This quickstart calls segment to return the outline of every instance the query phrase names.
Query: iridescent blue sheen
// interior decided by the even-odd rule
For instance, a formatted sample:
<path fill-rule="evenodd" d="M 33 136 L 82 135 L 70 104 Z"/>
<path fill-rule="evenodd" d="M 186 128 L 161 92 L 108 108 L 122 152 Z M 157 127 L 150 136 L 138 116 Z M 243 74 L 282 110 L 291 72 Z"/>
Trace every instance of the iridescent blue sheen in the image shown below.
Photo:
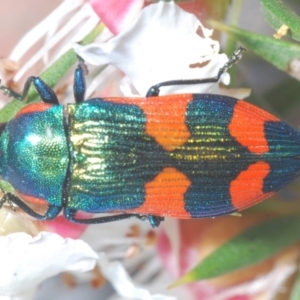
<path fill-rule="evenodd" d="M 271 168 L 269 175 L 266 177 L 263 190 L 265 193 L 273 191 L 277 191 L 300 175 L 300 133 L 284 122 L 265 122 L 264 129 L 269 146 L 269 151 L 264 155 L 264 159 L 270 164 Z"/>
<path fill-rule="evenodd" d="M 145 133 L 146 118 L 142 110 L 134 105 L 117 104 L 99 99 L 92 99 L 78 105 L 68 105 L 70 144 L 72 155 L 68 206 L 73 209 L 94 212 L 107 212 L 131 209 L 141 206 L 145 199 L 145 184 L 153 179 L 170 161 L 167 154 L 157 142 Z"/>
<path fill-rule="evenodd" d="M 186 174 L 192 183 L 185 194 L 185 209 L 195 218 L 212 216 L 212 213 L 217 216 L 218 215 L 228 214 L 236 211 L 231 202 L 231 197 L 229 192 L 229 188 L 231 180 L 237 177 L 240 172 L 248 167 L 254 159 L 247 149 L 238 143 L 229 133 L 228 126 L 232 118 L 234 107 L 237 101 L 236 99 L 228 97 L 205 94 L 193 95 L 193 100 L 188 106 L 186 113 L 186 123 L 191 133 L 191 137 L 183 146 L 176 149 L 172 155 L 176 160 L 174 164 L 179 170 Z"/>
<path fill-rule="evenodd" d="M 101 212 L 128 211 L 142 206 L 146 198 L 146 187 L 165 167 L 171 167 L 184 174 L 190 183 L 183 197 L 184 207 L 192 218 L 217 216 L 231 213 L 237 210 L 231 202 L 230 185 L 242 172 L 258 161 L 264 161 L 270 168 L 269 174 L 263 180 L 263 188 L 260 193 L 275 192 L 299 175 L 300 165 L 300 133 L 281 121 L 264 122 L 263 132 L 270 150 L 260 154 L 253 153 L 230 134 L 229 125 L 232 119 L 237 100 L 233 98 L 216 95 L 195 94 L 192 101 L 188 104 L 185 114 L 185 122 L 191 135 L 182 145 L 173 150 L 167 151 L 152 137 L 146 133 L 147 120 L 144 111 L 136 105 L 116 103 L 103 99 L 91 99 L 81 103 L 68 105 L 64 115 L 63 106 L 57 105 L 43 111 L 30 111 L 19 115 L 7 124 L 0 140 L 0 172 L 3 178 L 8 181 L 22 194 L 46 200 L 51 206 L 47 218 L 55 216 L 62 206 L 71 220 L 76 211 Z M 161 204 L 168 205 L 172 213 L 172 201 Z M 82 94 L 80 88 L 77 93 L 79 99 Z"/>
<path fill-rule="evenodd" d="M 63 183 L 65 179 L 68 162 L 68 152 L 67 145 L 63 123 L 63 106 L 55 106 L 45 111 L 22 114 L 16 117 L 9 122 L 1 136 L 0 143 L 1 154 L 0 159 L 0 172 L 3 178 L 12 184 L 17 191 L 25 195 L 45 200 L 51 204 L 61 206 L 62 202 Z"/>
<path fill-rule="evenodd" d="M 257 161 L 264 161 L 270 165 L 270 172 L 264 180 L 263 191 L 265 193 L 277 191 L 299 175 L 300 165 L 300 133 L 288 125 L 282 122 L 266 122 L 264 128 L 265 134 L 270 150 L 263 154 L 256 154 L 251 152 L 232 137 L 228 129 L 237 100 L 233 98 L 222 96 L 199 94 L 194 94 L 194 99 L 188 106 L 186 113 L 186 122 L 192 135 L 190 139 L 182 146 L 175 150 L 171 155 L 175 160 L 173 164 L 179 170 L 186 174 L 192 183 L 185 194 L 185 209 L 195 218 L 228 214 L 236 211 L 231 202 L 230 187 L 231 182 L 244 170 Z"/>

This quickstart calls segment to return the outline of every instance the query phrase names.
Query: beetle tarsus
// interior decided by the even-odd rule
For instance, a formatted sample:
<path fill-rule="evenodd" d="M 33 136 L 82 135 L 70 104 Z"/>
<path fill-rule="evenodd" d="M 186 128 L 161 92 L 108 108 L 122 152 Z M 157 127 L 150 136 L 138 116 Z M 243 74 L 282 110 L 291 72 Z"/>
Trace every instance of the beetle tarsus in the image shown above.
<path fill-rule="evenodd" d="M 3 196 L 0 200 L 0 209 L 2 208 L 5 203 L 6 202 L 7 202 L 13 211 L 16 212 L 16 208 L 14 207 L 13 203 L 5 191 L 0 187 L 0 192 L 4 193 L 3 194 Z"/>
<path fill-rule="evenodd" d="M 151 215 L 135 215 L 135 217 L 143 221 L 144 221 L 148 220 L 150 224 L 153 227 L 151 228 L 155 228 L 159 226 L 162 221 L 164 221 L 164 217 L 157 216 Z"/>
<path fill-rule="evenodd" d="M 162 221 L 164 221 L 164 217 L 150 215 L 149 217 L 148 215 L 148 218 L 149 222 L 153 229 L 154 228 L 155 228 L 159 226 Z"/>
<path fill-rule="evenodd" d="M 20 100 L 22 100 L 22 95 L 21 95 L 10 88 L 9 88 L 5 86 L 1 85 L 1 80 L 0 82 L 0 89 L 3 90 L 4 94 L 8 96 L 9 97 L 14 98 Z"/>

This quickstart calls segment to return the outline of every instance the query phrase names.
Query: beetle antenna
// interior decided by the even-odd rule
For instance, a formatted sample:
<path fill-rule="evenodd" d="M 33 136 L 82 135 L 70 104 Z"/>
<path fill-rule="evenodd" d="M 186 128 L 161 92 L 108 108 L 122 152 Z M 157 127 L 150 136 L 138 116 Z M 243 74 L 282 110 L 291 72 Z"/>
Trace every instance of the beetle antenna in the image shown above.
<path fill-rule="evenodd" d="M 199 84 L 218 82 L 222 74 L 226 72 L 228 68 L 232 67 L 232 66 L 240 60 L 242 56 L 242 51 L 245 51 L 246 49 L 242 47 L 239 47 L 238 49 L 234 51 L 232 55 L 222 68 L 219 69 L 217 76 L 214 77 L 201 79 L 173 80 L 159 83 L 151 87 L 148 91 L 145 97 L 149 97 L 158 96 L 160 91 L 160 88 L 164 86 L 182 85 Z"/>
<path fill-rule="evenodd" d="M 242 58 L 242 51 L 246 51 L 246 49 L 242 47 L 239 47 L 238 49 L 234 51 L 232 55 L 229 59 L 219 71 L 217 76 L 214 78 L 219 78 L 217 79 L 218 81 L 223 73 L 224 73 L 231 67 L 236 63 Z"/>

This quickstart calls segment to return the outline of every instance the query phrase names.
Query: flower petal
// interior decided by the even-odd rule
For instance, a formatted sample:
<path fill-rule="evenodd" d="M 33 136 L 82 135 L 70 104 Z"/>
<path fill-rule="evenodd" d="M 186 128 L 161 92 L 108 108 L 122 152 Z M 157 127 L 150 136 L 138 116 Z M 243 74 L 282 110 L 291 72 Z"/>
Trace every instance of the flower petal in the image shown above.
<path fill-rule="evenodd" d="M 64 238 L 70 238 L 75 239 L 80 238 L 89 225 L 86 224 L 72 223 L 65 218 L 65 217 L 61 215 L 54 219 L 55 220 L 41 222 L 44 229 L 45 230 L 57 233 L 58 234 Z M 90 214 L 85 213 L 81 212 L 78 212 L 77 217 L 81 218 L 90 217 Z"/>
<path fill-rule="evenodd" d="M 74 46 L 75 51 L 84 59 L 89 63 L 97 65 L 112 64 L 124 72 L 130 79 L 135 87 L 141 95 L 145 95 L 149 87 L 160 82 L 177 79 L 185 79 L 206 78 L 216 76 L 219 70 L 224 64 L 228 60 L 226 54 L 218 54 L 219 48 L 219 43 L 210 38 L 212 32 L 202 26 L 195 16 L 184 11 L 173 2 L 166 2 L 163 1 L 149 6 L 143 9 L 139 18 L 133 26 L 121 34 L 105 43 L 92 44 L 87 46 L 82 46 L 78 45 Z M 162 89 L 162 94 L 178 93 L 185 92 L 206 92 L 218 89 L 218 85 L 214 84 L 178 86 L 166 87 Z M 200 28 L 203 36 L 199 36 L 196 31 Z"/>
<path fill-rule="evenodd" d="M 25 233 L 14 233 L 7 236 L 0 237 L 0 266 L 1 264 L 0 280 L 1 284 L 0 289 L 0 295 L 12 296 L 27 293 L 35 288 L 42 281 L 63 271 L 84 272 L 94 268 L 98 256 L 87 244 L 80 240 L 64 239 L 57 234 L 45 232 L 41 232 L 38 236 L 32 237 Z"/>
<path fill-rule="evenodd" d="M 149 300 L 147 299 L 158 300 L 175 300 L 176 298 L 172 296 L 163 295 L 159 294 L 151 295 L 147 289 L 140 288 L 135 286 L 130 277 L 120 262 L 115 261 L 111 262 L 108 261 L 105 255 L 103 255 L 98 262 L 100 266 L 104 276 L 108 279 L 113 286 L 117 293 L 124 299 Z"/>
<path fill-rule="evenodd" d="M 90 0 L 89 2 L 98 16 L 99 16 L 101 20 L 108 28 L 112 33 L 116 34 L 118 33 L 128 26 L 139 12 L 143 6 L 144 0 L 109 0 L 111 1 L 103 0 Z"/>

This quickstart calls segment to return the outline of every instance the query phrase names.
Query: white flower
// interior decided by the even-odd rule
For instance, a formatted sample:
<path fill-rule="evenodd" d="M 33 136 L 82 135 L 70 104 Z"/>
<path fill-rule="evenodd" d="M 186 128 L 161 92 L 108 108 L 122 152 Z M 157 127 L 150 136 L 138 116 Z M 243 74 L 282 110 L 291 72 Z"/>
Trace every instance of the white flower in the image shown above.
<path fill-rule="evenodd" d="M 51 277 L 65 271 L 74 272 L 85 272 L 93 269 L 96 263 L 98 256 L 86 243 L 80 240 L 65 239 L 55 233 L 43 232 L 34 237 L 22 232 L 6 235 L 8 236 L 0 236 L 0 264 L 1 268 L 0 277 L 0 295 L 5 296 L 19 296 L 23 298 L 32 296 L 38 284 L 47 278 Z"/>
<path fill-rule="evenodd" d="M 125 31 L 104 43 L 96 43 L 85 46 L 75 45 L 74 50 L 85 60 L 90 64 L 99 65 L 112 64 L 127 75 L 140 95 L 145 95 L 149 87 L 160 82 L 177 79 L 200 79 L 216 76 L 219 70 L 229 58 L 224 54 L 219 54 L 219 43 L 210 38 L 212 31 L 204 28 L 197 18 L 193 15 L 184 11 L 173 2 L 166 2 L 162 1 L 156 4 L 153 4 L 143 9 L 138 19 Z M 175 86 L 167 87 L 161 89 L 161 94 L 189 92 L 199 93 L 208 92 L 218 93 L 218 84 L 214 84 Z M 200 28 L 202 37 L 195 32 Z M 204 66 L 199 67 L 199 64 L 204 64 Z"/>
<path fill-rule="evenodd" d="M 176 297 L 158 294 L 152 295 L 148 290 L 143 288 L 137 287 L 135 285 L 121 263 L 116 261 L 114 262 L 109 262 L 105 256 L 103 255 L 101 259 L 99 259 L 99 265 L 103 274 L 110 282 L 118 294 L 123 299 L 148 300 L 176 300 Z"/>

